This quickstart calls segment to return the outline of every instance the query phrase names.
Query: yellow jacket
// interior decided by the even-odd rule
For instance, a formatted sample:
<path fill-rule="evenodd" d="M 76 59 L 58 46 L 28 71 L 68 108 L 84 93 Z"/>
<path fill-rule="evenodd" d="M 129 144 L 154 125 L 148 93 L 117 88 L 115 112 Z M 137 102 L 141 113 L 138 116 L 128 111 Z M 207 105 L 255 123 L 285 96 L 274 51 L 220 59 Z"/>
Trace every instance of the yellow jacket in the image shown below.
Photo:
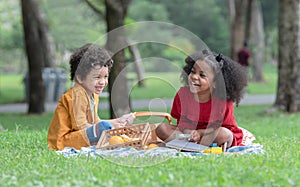
<path fill-rule="evenodd" d="M 91 126 L 91 125 L 99 122 L 100 120 L 97 113 L 98 109 L 99 99 L 97 94 L 94 94 L 95 105 L 94 106 L 94 117 L 92 116 L 92 112 L 90 106 L 90 100 L 88 95 L 83 87 L 76 83 L 75 85 L 64 94 L 61 97 L 59 101 L 56 109 L 51 121 L 48 132 L 48 145 L 49 149 L 54 150 L 62 150 L 65 146 L 72 147 L 79 149 L 82 147 L 90 146 L 90 143 L 86 133 L 86 128 Z"/>

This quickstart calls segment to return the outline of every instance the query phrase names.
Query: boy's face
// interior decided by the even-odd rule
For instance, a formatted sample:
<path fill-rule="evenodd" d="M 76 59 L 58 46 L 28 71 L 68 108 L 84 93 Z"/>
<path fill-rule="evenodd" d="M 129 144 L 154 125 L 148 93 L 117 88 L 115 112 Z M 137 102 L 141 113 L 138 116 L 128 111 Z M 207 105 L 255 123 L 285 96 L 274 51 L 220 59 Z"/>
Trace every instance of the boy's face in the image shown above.
<path fill-rule="evenodd" d="M 104 67 L 96 66 L 95 67 L 91 69 L 91 70 L 84 79 L 82 79 L 79 77 L 78 76 L 78 81 L 81 86 L 85 89 L 89 96 L 91 96 L 93 93 L 100 94 L 103 90 L 108 84 L 108 78 L 109 72 L 108 67 Z"/>

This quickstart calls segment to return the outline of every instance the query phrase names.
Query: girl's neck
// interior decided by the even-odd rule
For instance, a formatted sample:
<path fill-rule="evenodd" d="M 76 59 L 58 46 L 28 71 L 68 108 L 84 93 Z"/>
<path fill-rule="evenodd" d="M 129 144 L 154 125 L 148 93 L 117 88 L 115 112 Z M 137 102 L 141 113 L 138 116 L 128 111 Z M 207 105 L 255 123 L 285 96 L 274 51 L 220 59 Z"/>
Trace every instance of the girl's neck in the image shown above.
<path fill-rule="evenodd" d="M 199 94 L 194 94 L 194 98 L 197 102 L 201 103 L 205 103 L 209 101 L 211 98 L 211 94 L 209 93 L 204 93 L 206 94 L 197 93 Z"/>

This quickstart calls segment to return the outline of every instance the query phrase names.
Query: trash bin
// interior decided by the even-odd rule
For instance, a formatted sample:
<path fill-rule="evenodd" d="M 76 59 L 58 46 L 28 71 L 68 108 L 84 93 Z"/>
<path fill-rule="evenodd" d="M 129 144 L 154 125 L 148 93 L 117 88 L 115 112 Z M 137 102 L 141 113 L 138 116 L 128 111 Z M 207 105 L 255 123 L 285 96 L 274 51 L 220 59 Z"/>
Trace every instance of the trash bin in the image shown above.
<path fill-rule="evenodd" d="M 42 77 L 44 82 L 45 88 L 45 101 L 48 102 L 53 102 L 54 100 L 56 77 L 55 70 L 54 72 L 53 68 L 44 68 L 42 72 Z M 30 85 L 29 78 L 29 74 L 27 71 L 23 80 L 25 87 L 25 99 L 28 103 L 29 97 L 29 89 Z"/>
<path fill-rule="evenodd" d="M 62 68 L 57 68 L 53 71 L 55 71 L 56 77 L 55 93 L 54 97 L 54 101 L 58 101 L 61 96 L 66 90 L 67 76 L 66 71 Z"/>
<path fill-rule="evenodd" d="M 42 73 L 44 83 L 45 85 L 45 101 L 48 102 L 53 102 L 54 100 L 55 91 L 56 81 L 56 74 L 53 68 L 44 68 L 43 71 L 43 75 Z"/>

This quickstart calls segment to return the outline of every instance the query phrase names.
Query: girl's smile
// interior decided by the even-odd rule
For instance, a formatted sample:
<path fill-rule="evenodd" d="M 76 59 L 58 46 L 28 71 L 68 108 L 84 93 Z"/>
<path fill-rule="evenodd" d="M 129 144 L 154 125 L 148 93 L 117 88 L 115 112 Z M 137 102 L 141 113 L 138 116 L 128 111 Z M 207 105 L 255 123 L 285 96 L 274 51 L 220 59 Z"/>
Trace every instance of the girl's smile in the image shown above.
<path fill-rule="evenodd" d="M 197 83 L 191 82 L 193 86 L 199 86 L 200 88 L 201 85 Z"/>
<path fill-rule="evenodd" d="M 203 96 L 207 96 L 207 98 L 210 97 L 211 93 L 211 85 L 213 85 L 214 75 L 209 65 L 208 65 L 203 61 L 197 61 L 194 65 L 191 71 L 192 72 L 188 75 L 189 81 L 190 92 L 197 94 L 199 98 L 203 98 Z"/>

